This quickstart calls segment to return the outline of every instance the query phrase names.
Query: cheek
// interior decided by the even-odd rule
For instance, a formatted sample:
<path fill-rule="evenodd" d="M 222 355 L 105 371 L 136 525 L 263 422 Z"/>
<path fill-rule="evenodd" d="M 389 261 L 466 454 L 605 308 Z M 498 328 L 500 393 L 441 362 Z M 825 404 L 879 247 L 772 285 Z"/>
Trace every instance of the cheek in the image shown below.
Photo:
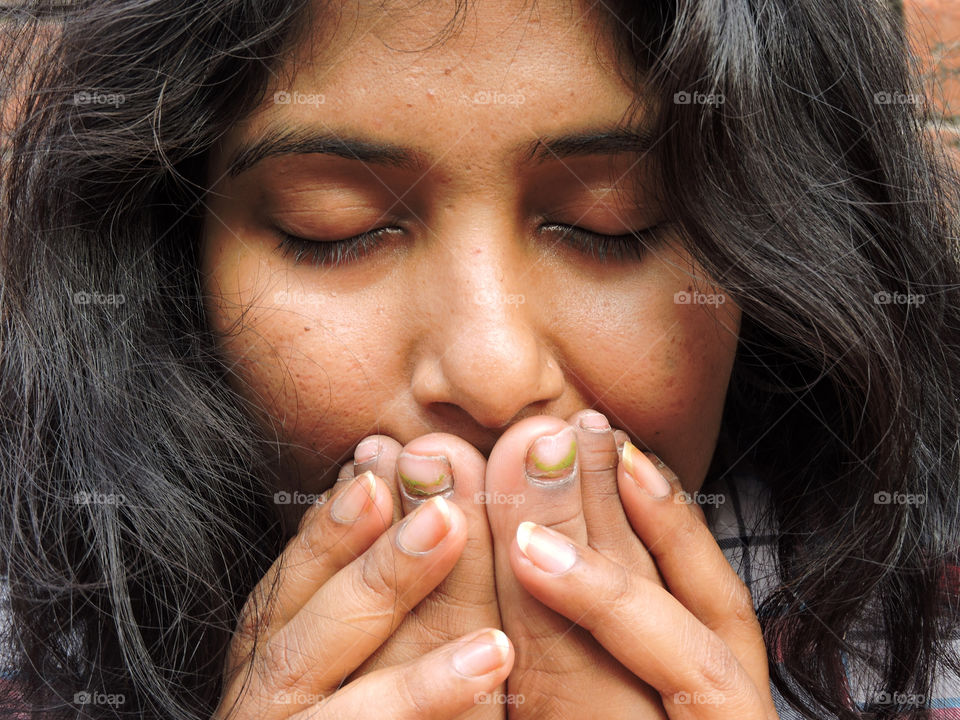
<path fill-rule="evenodd" d="M 700 486 L 706 474 L 718 435 L 727 388 L 736 351 L 741 311 L 730 302 L 717 306 L 674 304 L 673 293 L 686 287 L 684 280 L 670 280 L 647 287 L 638 295 L 635 287 L 613 317 L 598 314 L 580 317 L 580 337 L 590 339 L 571 352 L 572 368 L 601 409 L 608 411 L 612 424 L 623 428 L 655 452 L 676 471 L 690 491 Z"/>
<path fill-rule="evenodd" d="M 211 252 L 205 259 L 208 268 L 206 309 L 211 327 L 218 335 L 222 352 L 228 365 L 232 365 L 231 385 L 259 409 L 259 421 L 277 431 L 295 459 L 295 466 L 308 476 L 328 470 L 330 463 L 339 461 L 357 439 L 368 432 L 371 420 L 383 406 L 384 380 L 397 353 L 388 353 L 391 341 L 376 320 L 383 317 L 376 301 L 352 294 L 348 300 L 337 299 L 336 294 L 307 289 L 297 276 L 271 258 L 247 251 L 241 254 Z"/>

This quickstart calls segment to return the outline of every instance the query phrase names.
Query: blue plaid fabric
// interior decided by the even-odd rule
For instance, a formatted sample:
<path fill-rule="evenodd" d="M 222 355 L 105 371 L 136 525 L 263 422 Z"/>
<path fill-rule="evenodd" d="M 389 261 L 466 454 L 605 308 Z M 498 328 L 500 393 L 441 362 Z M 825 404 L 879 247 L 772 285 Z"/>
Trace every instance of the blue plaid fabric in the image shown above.
<path fill-rule="evenodd" d="M 763 599 L 779 584 L 776 560 L 776 526 L 770 510 L 769 493 L 757 478 L 756 472 L 749 469 L 713 482 L 696 498 L 703 508 L 708 524 L 725 556 L 749 588 L 754 598 L 754 607 L 758 609 Z M 869 699 L 874 703 L 900 703 L 902 707 L 929 707 L 932 720 L 960 720 L 960 677 L 946 670 L 936 676 L 931 698 L 898 697 L 883 690 L 870 671 L 864 668 L 853 668 L 846 662 L 847 680 L 853 699 L 863 708 Z M 771 689 L 781 720 L 800 719 L 804 716 L 794 710 L 771 683 Z M 876 636 L 867 629 L 851 628 L 847 640 L 868 643 Z M 960 635 L 951 638 L 955 652 L 960 653 Z"/>

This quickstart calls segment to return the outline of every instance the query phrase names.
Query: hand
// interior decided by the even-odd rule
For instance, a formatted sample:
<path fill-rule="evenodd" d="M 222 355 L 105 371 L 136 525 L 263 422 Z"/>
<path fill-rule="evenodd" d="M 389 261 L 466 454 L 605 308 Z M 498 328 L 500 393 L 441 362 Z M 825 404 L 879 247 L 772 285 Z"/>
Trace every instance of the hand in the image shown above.
<path fill-rule="evenodd" d="M 460 557 L 467 542 L 467 521 L 462 510 L 440 497 L 422 505 L 403 523 L 392 526 L 393 497 L 387 483 L 368 472 L 335 489 L 332 501 L 309 507 L 296 534 L 248 598 L 230 647 L 224 674 L 224 692 L 214 717 L 258 720 L 344 718 L 456 718 L 474 706 L 475 697 L 501 686 L 513 664 L 513 648 L 501 631 L 481 628 L 409 661 L 376 670 L 342 687 L 345 679 L 381 646 L 412 609 L 445 578 Z"/>
<path fill-rule="evenodd" d="M 567 628 L 589 632 L 587 637 L 575 636 L 587 648 L 593 639 L 639 683 L 654 689 L 668 718 L 768 720 L 778 717 L 770 694 L 766 651 L 749 591 L 726 560 L 696 506 L 686 502 L 676 476 L 666 470 L 664 479 L 650 458 L 625 443 L 622 462 L 607 465 L 616 467 L 615 488 L 609 488 L 609 476 L 583 473 L 590 462 L 585 456 L 580 472 L 583 479 L 582 515 L 568 498 L 572 491 L 557 488 L 536 490 L 562 493 L 546 513 L 542 504 L 521 505 L 519 513 L 491 518 L 497 552 L 497 576 L 505 629 L 517 646 L 517 662 L 507 687 L 514 693 L 514 676 L 524 677 L 531 654 L 549 655 L 551 650 L 537 634 L 551 619 L 547 611 L 567 619 Z M 518 452 L 543 431 L 563 428 L 556 419 L 532 418 L 514 426 L 499 441 L 488 463 L 488 481 L 498 468 L 517 477 Z M 522 601 L 522 590 L 543 604 L 537 625 L 523 635 L 518 632 L 531 608 L 525 602 L 518 616 L 504 593 Z M 504 531 L 520 515 L 523 519 L 546 518 L 555 528 L 516 523 L 505 558 L 501 558 Z M 655 488 L 660 479 L 666 496 L 657 499 L 641 487 Z M 610 440 L 594 445 L 605 449 L 610 460 Z M 625 682 L 619 696 L 638 686 Z M 527 716 L 522 705 L 510 717 Z M 501 572 L 502 559 L 509 563 L 510 573 Z M 588 717 L 560 711 L 553 716 Z M 616 514 L 620 506 L 629 527 Z M 513 579 L 500 590 L 501 578 Z M 626 717 L 626 705 L 616 707 Z M 541 660 L 535 667 L 550 667 Z"/>
<path fill-rule="evenodd" d="M 466 521 L 467 540 L 459 561 L 434 590 L 410 611 L 393 633 L 350 677 L 357 678 L 377 669 L 411 661 L 467 632 L 484 627 L 501 627 L 493 574 L 493 549 L 485 510 L 482 500 L 486 462 L 481 453 L 461 438 L 448 434 L 432 433 L 415 438 L 404 446 L 384 435 L 369 436 L 358 444 L 354 462 L 344 466 L 340 477 L 345 478 L 370 470 L 382 477 L 397 479 L 389 485 L 394 496 L 393 520 L 412 512 L 425 501 L 428 493 L 439 493 L 461 510 Z M 460 716 L 464 720 L 501 720 L 507 714 L 504 705 L 495 701 L 503 694 L 503 688 L 497 688 L 474 708 Z M 403 477 L 413 484 L 405 492 Z M 443 491 L 449 485 L 453 492 Z"/>
<path fill-rule="evenodd" d="M 487 497 L 493 500 L 487 507 L 496 556 L 496 582 L 504 629 L 516 647 L 517 658 L 508 682 L 507 705 L 511 718 L 603 718 L 657 719 L 666 717 L 659 693 L 614 657 L 585 629 L 545 605 L 522 585 L 512 566 L 510 556 L 517 528 L 522 520 L 534 520 L 605 553 L 654 582 L 660 582 L 655 564 L 635 535 L 625 515 L 617 487 L 617 436 L 622 443 L 627 433 L 612 430 L 603 415 L 589 410 L 576 413 L 565 422 L 557 417 L 529 417 L 506 430 L 490 453 L 486 478 Z M 532 479 L 528 479 L 527 451 L 531 446 L 542 466 L 562 466 L 545 472 L 532 465 Z M 559 433 L 555 439 L 533 445 L 539 437 Z M 599 421 L 600 428 L 590 428 Z"/>

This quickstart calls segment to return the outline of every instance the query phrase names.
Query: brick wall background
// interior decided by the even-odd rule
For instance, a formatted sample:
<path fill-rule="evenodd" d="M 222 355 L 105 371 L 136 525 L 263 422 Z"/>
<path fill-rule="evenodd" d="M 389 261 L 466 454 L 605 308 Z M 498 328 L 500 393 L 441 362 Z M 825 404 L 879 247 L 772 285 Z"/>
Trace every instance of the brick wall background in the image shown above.
<path fill-rule="evenodd" d="M 931 126 L 941 134 L 945 142 L 960 153 L 960 0 L 902 0 L 903 12 L 912 48 L 922 63 L 925 81 L 933 106 L 931 110 Z"/>

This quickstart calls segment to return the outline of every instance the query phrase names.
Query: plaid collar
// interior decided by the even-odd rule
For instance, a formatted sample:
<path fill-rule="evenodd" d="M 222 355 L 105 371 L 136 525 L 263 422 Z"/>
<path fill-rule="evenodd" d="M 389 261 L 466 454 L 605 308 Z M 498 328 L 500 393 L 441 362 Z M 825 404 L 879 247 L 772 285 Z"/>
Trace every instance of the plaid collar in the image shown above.
<path fill-rule="evenodd" d="M 754 609 L 759 609 L 761 602 L 780 584 L 776 556 L 777 526 L 772 510 L 769 491 L 761 482 L 755 469 L 745 465 L 740 471 L 712 481 L 692 497 L 703 509 L 709 526 L 726 558 L 750 590 L 754 600 Z M 866 707 L 868 697 L 877 703 L 895 704 L 899 700 L 906 707 L 929 707 L 931 720 L 960 720 L 960 677 L 945 669 L 935 675 L 930 700 L 908 697 L 898 698 L 881 687 L 873 671 L 865 667 L 856 667 L 844 657 L 848 686 L 855 701 L 860 708 Z M 852 627 L 846 636 L 846 640 L 880 648 L 877 631 L 863 627 Z M 771 683 L 771 690 L 780 720 L 803 720 L 803 716 L 793 709 Z M 960 633 L 951 638 L 954 651 L 960 658 Z"/>

